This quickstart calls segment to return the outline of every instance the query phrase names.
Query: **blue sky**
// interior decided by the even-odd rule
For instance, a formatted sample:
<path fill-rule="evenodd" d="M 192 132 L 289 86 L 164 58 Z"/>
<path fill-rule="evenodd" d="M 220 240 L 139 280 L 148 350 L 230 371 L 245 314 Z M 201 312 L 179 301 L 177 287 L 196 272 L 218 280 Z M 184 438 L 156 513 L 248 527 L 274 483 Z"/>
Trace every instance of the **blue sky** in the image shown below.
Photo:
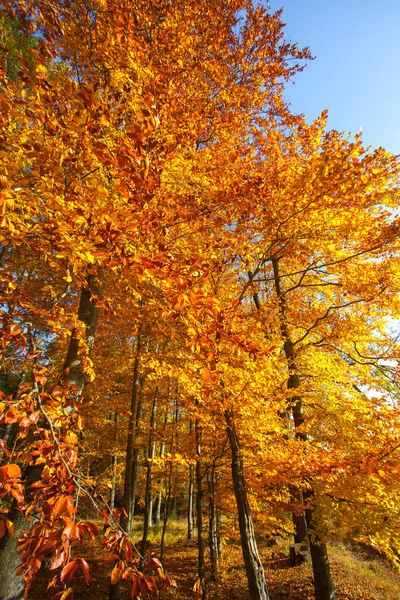
<path fill-rule="evenodd" d="M 310 122 L 326 108 L 329 112 L 329 127 L 344 132 L 358 133 L 362 126 L 364 143 L 368 145 L 381 146 L 394 153 L 400 153 L 400 0 L 269 0 L 271 10 L 283 9 L 283 20 L 287 25 L 285 29 L 286 39 L 298 42 L 300 47 L 309 46 L 315 58 L 295 80 L 295 85 L 287 84 L 286 98 L 290 101 L 295 112 L 304 112 Z"/>

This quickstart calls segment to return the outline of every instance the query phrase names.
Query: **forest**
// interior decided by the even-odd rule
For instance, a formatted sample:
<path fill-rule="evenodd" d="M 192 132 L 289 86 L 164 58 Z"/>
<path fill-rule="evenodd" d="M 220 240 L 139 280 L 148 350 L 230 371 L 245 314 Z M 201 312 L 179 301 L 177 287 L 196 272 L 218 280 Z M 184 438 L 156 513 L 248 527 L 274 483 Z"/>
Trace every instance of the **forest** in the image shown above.
<path fill-rule="evenodd" d="M 311 51 L 286 40 L 282 11 L 270 12 L 265 4 L 252 0 L 4 0 L 0 1 L 0 293 L 1 297 L 0 432 L 0 599 L 167 598 L 274 600 L 259 547 L 284 546 L 294 571 L 306 561 L 312 566 L 312 596 L 319 600 L 350 598 L 336 593 L 329 561 L 330 541 L 346 540 L 381 555 L 393 568 L 400 567 L 400 380 L 399 159 L 382 148 L 365 148 L 360 134 L 353 137 L 328 128 L 326 110 L 311 124 L 284 100 L 284 87 L 313 59 Z M 180 597 L 167 540 L 178 523 L 193 555 L 186 594 Z M 244 595 L 236 596 L 224 585 L 233 539 L 242 553 Z M 92 571 L 93 551 L 102 565 Z M 104 575 L 101 594 L 95 581 Z"/>

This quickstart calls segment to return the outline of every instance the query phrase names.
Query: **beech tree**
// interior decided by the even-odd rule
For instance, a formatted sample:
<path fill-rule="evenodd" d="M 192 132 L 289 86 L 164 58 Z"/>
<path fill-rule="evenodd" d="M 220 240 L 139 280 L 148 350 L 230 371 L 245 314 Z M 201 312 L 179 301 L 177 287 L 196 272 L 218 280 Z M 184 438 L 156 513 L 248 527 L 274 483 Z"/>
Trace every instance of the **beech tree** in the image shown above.
<path fill-rule="evenodd" d="M 346 535 L 371 544 L 397 561 L 400 531 L 398 515 L 398 340 L 392 329 L 398 317 L 398 159 L 383 150 L 364 149 L 359 135 L 353 140 L 326 128 L 326 112 L 312 124 L 290 113 L 282 98 L 283 83 L 299 70 L 310 53 L 284 41 L 281 17 L 248 0 L 166 2 L 97 0 L 51 4 L 44 0 L 3 1 L 0 152 L 2 350 L 0 419 L 2 442 L 0 538 L 15 549 L 19 514 L 31 525 L 18 542 L 27 589 L 47 556 L 51 556 L 50 577 L 62 600 L 73 595 L 73 574 L 80 568 L 89 585 L 89 568 L 76 542 L 97 536 L 96 524 L 78 518 L 81 504 L 105 518 L 104 548 L 109 554 L 112 598 L 118 598 L 121 580 L 131 580 L 131 597 L 165 595 L 171 583 L 157 557 L 148 555 L 146 543 L 153 516 L 163 520 L 161 555 L 174 503 L 188 518 L 188 538 L 194 536 L 192 514 L 196 513 L 198 566 L 193 593 L 205 599 L 208 585 L 217 578 L 225 515 L 237 521 L 251 600 L 268 599 L 268 591 L 255 533 L 309 536 L 317 600 L 335 598 L 326 551 L 328 535 Z M 129 537 L 136 506 L 145 509 L 144 530 L 139 552 Z"/>

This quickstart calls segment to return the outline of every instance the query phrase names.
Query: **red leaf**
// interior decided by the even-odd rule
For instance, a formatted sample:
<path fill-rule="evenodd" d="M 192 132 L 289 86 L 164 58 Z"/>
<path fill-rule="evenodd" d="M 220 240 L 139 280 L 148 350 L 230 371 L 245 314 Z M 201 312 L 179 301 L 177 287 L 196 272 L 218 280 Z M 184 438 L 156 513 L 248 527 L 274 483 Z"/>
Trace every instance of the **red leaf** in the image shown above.
<path fill-rule="evenodd" d="M 10 456 L 10 452 L 9 451 L 6 443 L 5 440 L 1 439 L 0 442 L 0 447 L 8 458 L 9 454 Z"/>
<path fill-rule="evenodd" d="M 87 585 L 89 585 L 90 581 L 89 565 L 88 564 L 83 558 L 79 558 L 80 563 L 81 561 L 82 568 Z"/>
<path fill-rule="evenodd" d="M 94 540 L 95 538 L 99 533 L 97 526 L 93 523 L 89 521 L 84 521 L 86 522 L 81 522 L 80 525 L 81 529 L 86 532 L 89 536 L 91 540 Z"/>
<path fill-rule="evenodd" d="M 7 529 L 6 526 L 5 522 L 4 520 L 0 520 L 0 538 L 4 537 L 5 534 Z"/>
<path fill-rule="evenodd" d="M 141 579 L 141 593 L 145 599 L 149 593 L 150 595 L 152 592 L 157 590 L 157 585 L 154 579 L 146 576 Z"/>
<path fill-rule="evenodd" d="M 104 521 L 107 525 L 108 521 L 108 515 L 107 511 L 103 508 L 102 507 L 101 512 L 104 518 Z"/>
<path fill-rule="evenodd" d="M 61 566 L 64 562 L 66 558 L 66 554 L 64 550 L 61 550 L 57 548 L 54 552 L 54 557 L 50 565 L 50 570 L 56 569 L 57 568 Z"/>
<path fill-rule="evenodd" d="M 156 569 L 161 569 L 162 572 L 163 570 L 163 568 L 161 563 L 156 557 L 152 556 L 151 556 L 149 560 L 147 562 L 148 567 L 153 570 L 156 571 L 158 570 Z"/>
<path fill-rule="evenodd" d="M 123 580 L 127 580 L 131 578 L 134 574 L 135 576 L 137 572 L 137 570 L 131 567 L 128 567 L 123 574 L 122 577 Z"/>
<path fill-rule="evenodd" d="M 61 572 L 60 579 L 61 583 L 69 583 L 73 575 L 77 569 L 78 567 L 78 563 L 76 560 L 72 560 L 74 561 L 71 561 L 63 568 Z"/>
<path fill-rule="evenodd" d="M 133 579 L 131 592 L 131 598 L 133 599 L 138 597 L 140 593 L 141 589 L 140 582 L 140 578 L 138 577 L 136 577 Z"/>
<path fill-rule="evenodd" d="M 83 541 L 83 528 L 79 525 L 75 524 L 70 518 L 65 518 L 64 520 L 67 524 L 62 533 L 62 537 L 67 539 L 71 541 L 76 540 Z"/>
<path fill-rule="evenodd" d="M 119 559 L 118 555 L 114 554 L 104 559 L 103 562 L 106 563 L 114 562 Z"/>
<path fill-rule="evenodd" d="M 163 594 L 167 592 L 170 587 L 176 587 L 176 583 L 170 580 L 169 576 L 166 576 L 163 581 L 163 586 L 161 592 L 161 594 Z"/>

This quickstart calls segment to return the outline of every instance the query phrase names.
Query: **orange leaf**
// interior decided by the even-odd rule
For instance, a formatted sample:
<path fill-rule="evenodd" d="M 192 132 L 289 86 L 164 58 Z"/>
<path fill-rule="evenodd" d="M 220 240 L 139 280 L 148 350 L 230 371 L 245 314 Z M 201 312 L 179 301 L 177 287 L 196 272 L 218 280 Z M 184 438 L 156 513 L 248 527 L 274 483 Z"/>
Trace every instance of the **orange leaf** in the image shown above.
<path fill-rule="evenodd" d="M 3 482 L 8 480 L 9 479 L 17 479 L 21 478 L 21 471 L 18 465 L 14 464 L 9 464 L 0 468 L 0 482 Z"/>
<path fill-rule="evenodd" d="M 195 598 L 199 600 L 202 596 L 203 590 L 199 579 L 197 579 L 194 585 L 192 590 Z"/>
<path fill-rule="evenodd" d="M 114 567 L 112 572 L 111 575 L 111 584 L 116 584 L 121 578 L 123 573 L 123 569 L 120 568 L 120 565 L 121 561 L 119 561 Z"/>
<path fill-rule="evenodd" d="M 63 568 L 61 572 L 60 579 L 61 583 L 69 583 L 73 575 L 77 569 L 78 568 L 78 564 L 77 560 L 72 560 L 74 561 L 71 561 Z"/>
<path fill-rule="evenodd" d="M 58 517 L 66 511 L 69 506 L 73 506 L 73 498 L 70 496 L 65 496 L 63 495 L 58 498 L 54 505 L 53 511 L 53 515 L 54 517 Z"/>
<path fill-rule="evenodd" d="M 20 489 L 18 488 L 15 488 L 11 489 L 11 494 L 17 502 L 19 504 L 23 504 L 24 502 L 24 496 Z"/>

